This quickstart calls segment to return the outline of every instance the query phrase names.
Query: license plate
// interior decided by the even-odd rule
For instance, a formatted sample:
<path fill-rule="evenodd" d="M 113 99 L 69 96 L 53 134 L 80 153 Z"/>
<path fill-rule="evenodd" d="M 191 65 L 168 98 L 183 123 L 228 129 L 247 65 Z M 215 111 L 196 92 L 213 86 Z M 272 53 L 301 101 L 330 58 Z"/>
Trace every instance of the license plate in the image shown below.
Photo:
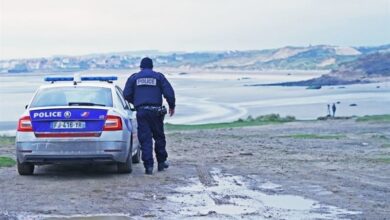
<path fill-rule="evenodd" d="M 77 121 L 55 121 L 57 122 L 52 122 L 51 127 L 54 129 L 81 129 L 85 128 L 85 122 Z"/>

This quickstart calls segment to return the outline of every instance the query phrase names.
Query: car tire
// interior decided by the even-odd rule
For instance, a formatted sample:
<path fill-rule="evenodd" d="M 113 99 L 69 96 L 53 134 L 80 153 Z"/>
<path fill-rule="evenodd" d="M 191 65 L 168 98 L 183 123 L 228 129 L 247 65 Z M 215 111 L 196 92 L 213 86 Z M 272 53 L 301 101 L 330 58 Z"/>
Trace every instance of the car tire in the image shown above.
<path fill-rule="evenodd" d="M 34 166 L 33 164 L 25 163 L 20 163 L 17 159 L 17 168 L 19 175 L 32 175 L 34 171 Z"/>
<path fill-rule="evenodd" d="M 127 157 L 126 162 L 122 163 L 121 162 L 117 163 L 117 169 L 118 173 L 126 174 L 130 174 L 132 171 L 132 141 L 131 139 L 130 148 Z"/>
<path fill-rule="evenodd" d="M 140 145 L 137 146 L 137 150 L 136 154 L 132 157 L 132 162 L 135 164 L 137 164 L 141 162 L 141 152 Z"/>

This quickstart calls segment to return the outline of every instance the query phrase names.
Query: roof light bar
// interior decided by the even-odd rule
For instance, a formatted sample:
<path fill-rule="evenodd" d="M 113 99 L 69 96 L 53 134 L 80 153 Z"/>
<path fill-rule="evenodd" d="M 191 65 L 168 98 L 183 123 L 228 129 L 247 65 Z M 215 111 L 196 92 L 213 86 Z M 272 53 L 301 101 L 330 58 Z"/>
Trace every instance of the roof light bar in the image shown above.
<path fill-rule="evenodd" d="M 118 80 L 118 77 L 116 76 L 83 76 L 79 78 L 81 78 L 81 81 L 105 81 L 109 82 L 113 81 Z M 69 77 L 53 76 L 49 76 L 44 78 L 44 81 L 49 82 L 66 81 L 74 81 L 75 77 Z"/>
<path fill-rule="evenodd" d="M 84 76 L 86 77 L 81 77 L 81 80 L 84 81 L 113 81 L 118 80 L 118 77 L 116 76 Z"/>
<path fill-rule="evenodd" d="M 46 77 L 45 76 L 44 81 L 50 82 L 61 81 L 73 81 L 73 77 Z"/>

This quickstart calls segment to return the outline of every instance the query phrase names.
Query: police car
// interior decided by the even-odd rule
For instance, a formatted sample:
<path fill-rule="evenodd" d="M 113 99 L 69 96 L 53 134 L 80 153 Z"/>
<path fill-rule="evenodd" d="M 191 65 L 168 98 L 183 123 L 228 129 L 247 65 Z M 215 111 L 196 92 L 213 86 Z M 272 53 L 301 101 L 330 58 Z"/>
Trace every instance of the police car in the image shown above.
<path fill-rule="evenodd" d="M 103 76 L 97 77 L 82 77 L 77 75 L 73 77 L 46 77 L 45 81 L 50 82 L 40 87 L 35 93 L 18 122 L 16 140 L 17 169 L 20 175 L 30 175 L 34 173 L 34 165 L 64 163 L 89 162 L 96 162 L 115 163 L 119 173 L 132 173 L 132 163 L 140 163 L 140 147 L 137 137 L 137 126 L 134 114 L 134 108 L 130 107 L 123 97 L 122 90 L 112 82 L 118 78 L 114 76 L 107 77 Z"/>

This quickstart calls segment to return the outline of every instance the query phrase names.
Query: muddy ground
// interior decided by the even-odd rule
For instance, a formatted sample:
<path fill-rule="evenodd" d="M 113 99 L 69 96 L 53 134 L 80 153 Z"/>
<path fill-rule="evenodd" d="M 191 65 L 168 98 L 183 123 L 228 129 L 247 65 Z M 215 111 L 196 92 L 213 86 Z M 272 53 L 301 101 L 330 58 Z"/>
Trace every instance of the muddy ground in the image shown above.
<path fill-rule="evenodd" d="M 168 219 L 281 219 L 390 219 L 390 123 L 378 122 L 356 122 L 352 120 L 339 120 L 335 121 L 295 122 L 277 125 L 228 129 L 175 132 L 171 132 L 167 135 L 169 156 L 171 167 L 163 172 L 157 172 L 152 176 L 145 176 L 142 165 L 135 165 L 131 175 L 115 174 L 115 166 L 89 165 L 76 165 L 68 166 L 50 165 L 38 167 L 34 176 L 19 176 L 16 171 L 16 167 L 0 168 L 0 219 L 57 219 L 70 215 L 78 219 Z M 0 146 L 0 155 L 13 155 L 13 146 Z M 316 134 L 320 136 L 306 136 L 302 138 L 301 134 Z"/>

